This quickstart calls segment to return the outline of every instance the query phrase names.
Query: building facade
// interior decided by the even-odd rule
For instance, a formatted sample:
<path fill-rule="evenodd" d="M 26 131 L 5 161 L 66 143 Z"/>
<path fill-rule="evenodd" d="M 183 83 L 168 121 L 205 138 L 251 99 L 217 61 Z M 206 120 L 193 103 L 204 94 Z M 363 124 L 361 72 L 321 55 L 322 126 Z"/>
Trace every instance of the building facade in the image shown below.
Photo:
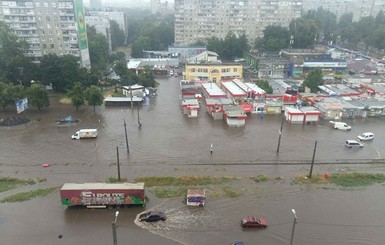
<path fill-rule="evenodd" d="M 88 15 L 93 16 L 100 16 L 105 18 L 111 21 L 112 20 L 114 21 L 118 24 L 120 29 L 124 31 L 125 35 L 127 35 L 126 15 L 124 12 L 117 12 L 112 10 L 110 11 L 89 11 Z"/>
<path fill-rule="evenodd" d="M 197 0 L 193 1 L 189 0 L 175 0 L 174 6 L 175 18 L 175 45 L 189 45 L 199 41 L 205 41 L 211 37 L 215 37 L 224 39 L 230 30 L 237 36 L 245 34 L 250 43 L 253 43 L 257 37 L 262 37 L 264 28 L 269 25 L 279 25 L 287 28 L 292 19 L 300 17 L 302 6 L 302 0 Z"/>
<path fill-rule="evenodd" d="M 95 28 L 96 32 L 101 34 L 105 36 L 107 40 L 110 54 L 112 51 L 111 32 L 111 28 L 110 21 L 106 16 L 102 15 L 103 16 L 97 15 L 93 15 L 89 13 L 85 16 L 86 25 L 87 24 L 88 26 L 92 26 Z"/>
<path fill-rule="evenodd" d="M 29 43 L 30 47 L 26 55 L 32 58 L 34 62 L 38 63 L 43 55 L 54 53 L 58 55 L 72 55 L 78 57 L 82 66 L 86 67 L 90 67 L 90 62 L 86 26 L 84 19 L 83 5 L 82 0 L 30 0 L 20 1 L 12 0 L 6 1 L 2 0 L 0 7 L 0 20 L 4 21 L 15 33 L 19 39 L 24 40 Z"/>
<path fill-rule="evenodd" d="M 203 81 L 211 81 L 219 84 L 223 80 L 230 80 L 238 78 L 241 79 L 243 78 L 243 66 L 237 63 L 232 64 L 186 64 L 183 74 L 185 80 L 192 81 L 196 80 Z"/>

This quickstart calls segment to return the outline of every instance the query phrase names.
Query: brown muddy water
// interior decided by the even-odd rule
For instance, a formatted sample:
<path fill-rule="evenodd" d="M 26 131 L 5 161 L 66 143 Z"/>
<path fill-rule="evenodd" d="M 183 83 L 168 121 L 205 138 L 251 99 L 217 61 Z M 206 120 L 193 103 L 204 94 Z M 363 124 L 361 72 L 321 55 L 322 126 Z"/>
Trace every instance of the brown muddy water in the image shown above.
<path fill-rule="evenodd" d="M 182 115 L 179 105 L 179 83 L 177 78 L 159 78 L 158 96 L 139 108 L 139 114 L 142 130 L 138 129 L 138 107 L 99 107 L 95 112 L 90 108 L 84 107 L 77 113 L 72 107 L 57 103 L 58 97 L 53 98 L 51 108 L 45 112 L 27 111 L 23 116 L 33 120 L 27 125 L 12 127 L 0 127 L 0 175 L 21 178 L 47 178 L 46 182 L 1 193 L 0 198 L 23 191 L 62 185 L 67 182 L 101 182 L 112 176 L 117 176 L 116 161 L 116 146 L 119 150 L 121 175 L 130 181 L 139 176 L 187 176 L 198 175 L 243 177 L 242 181 L 230 187 L 240 190 L 241 195 L 235 198 L 225 197 L 209 197 L 205 208 L 187 208 L 182 198 L 158 199 L 149 190 L 147 208 L 120 209 L 117 232 L 118 244 L 148 244 L 229 245 L 236 241 L 243 241 L 247 244 L 290 244 L 294 217 L 291 210 L 295 208 L 298 219 L 295 228 L 293 245 L 319 245 L 384 244 L 385 236 L 384 185 L 376 185 L 368 187 L 346 189 L 334 186 L 309 186 L 292 184 L 291 177 L 308 174 L 310 164 L 290 164 L 290 162 L 311 161 L 315 140 L 318 142 L 313 173 L 361 171 L 383 173 L 385 168 L 382 164 L 339 164 L 346 161 L 384 158 L 385 150 L 384 119 L 372 119 L 347 121 L 353 127 L 350 132 L 333 130 L 327 122 L 304 126 L 284 123 L 279 154 L 276 153 L 281 120 L 279 116 L 267 116 L 260 118 L 257 114 L 248 118 L 245 128 L 230 128 L 222 121 L 214 121 L 202 110 L 198 119 L 189 119 Z M 113 243 L 111 222 L 114 218 L 115 210 L 103 210 L 67 209 L 61 206 L 58 192 L 46 197 L 20 203 L 0 204 L 0 244 L 48 244 L 86 244 L 101 245 Z M 136 214 L 152 208 L 165 211 L 168 217 L 167 221 L 151 224 L 136 222 Z M 344 148 L 345 139 L 355 139 L 358 134 L 367 131 L 375 132 L 375 141 L 364 144 L 364 149 L 351 150 Z M 263 230 L 245 229 L 240 228 L 240 219 L 248 214 L 267 218 L 269 227 Z M 79 128 L 98 128 L 98 138 L 94 140 L 71 140 L 70 136 Z M 53 122 L 69 115 L 81 122 L 70 126 L 58 126 Z M 257 183 L 248 177 L 266 174 L 272 179 L 279 176 L 284 179 Z M 124 131 L 124 119 L 127 124 L 129 151 L 127 155 Z M 16 115 L 9 112 L 0 114 L 0 118 Z M 51 164 L 48 168 L 41 167 L 43 163 Z M 209 153 L 213 143 L 213 154 Z"/>

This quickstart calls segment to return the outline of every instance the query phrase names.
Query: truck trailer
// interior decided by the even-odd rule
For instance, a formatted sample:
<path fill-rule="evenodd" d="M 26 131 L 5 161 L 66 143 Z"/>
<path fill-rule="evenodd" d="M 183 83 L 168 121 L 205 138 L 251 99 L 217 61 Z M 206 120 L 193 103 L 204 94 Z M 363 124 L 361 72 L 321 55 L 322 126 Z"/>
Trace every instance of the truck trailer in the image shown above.
<path fill-rule="evenodd" d="M 60 192 L 61 201 L 62 205 L 69 207 L 105 208 L 115 208 L 135 206 L 145 206 L 145 195 L 144 182 L 138 183 L 84 183 L 80 184 L 76 183 L 66 183 L 61 187 Z"/>
<path fill-rule="evenodd" d="M 80 129 L 80 130 L 75 133 L 75 134 L 70 137 L 73 139 L 85 139 L 96 138 L 97 136 L 97 129 Z"/>

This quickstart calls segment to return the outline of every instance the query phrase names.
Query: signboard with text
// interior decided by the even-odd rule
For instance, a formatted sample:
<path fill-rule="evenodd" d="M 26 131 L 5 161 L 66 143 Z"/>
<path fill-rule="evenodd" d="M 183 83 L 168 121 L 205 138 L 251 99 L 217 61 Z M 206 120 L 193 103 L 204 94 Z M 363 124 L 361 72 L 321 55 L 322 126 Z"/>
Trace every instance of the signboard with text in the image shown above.
<path fill-rule="evenodd" d="M 16 107 L 18 115 L 20 113 L 21 113 L 27 109 L 28 109 L 28 99 L 26 98 L 19 100 L 16 102 Z"/>

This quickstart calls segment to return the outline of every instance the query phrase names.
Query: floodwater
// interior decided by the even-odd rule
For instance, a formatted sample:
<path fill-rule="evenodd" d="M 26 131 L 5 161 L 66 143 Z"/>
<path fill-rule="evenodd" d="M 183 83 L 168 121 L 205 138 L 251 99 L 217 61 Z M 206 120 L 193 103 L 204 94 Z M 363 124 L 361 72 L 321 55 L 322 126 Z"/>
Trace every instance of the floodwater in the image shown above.
<path fill-rule="evenodd" d="M 159 79 L 158 95 L 140 107 L 101 107 L 94 112 L 92 108 L 82 107 L 78 113 L 71 106 L 59 105 L 54 97 L 51 109 L 40 113 L 28 111 L 23 116 L 33 120 L 30 124 L 14 127 L 0 127 L 0 175 L 22 178 L 46 178 L 47 181 L 33 186 L 23 187 L 22 191 L 61 185 L 67 182 L 101 182 L 112 176 L 117 176 L 117 150 L 119 154 L 121 176 L 132 182 L 136 176 L 184 176 L 199 175 L 244 177 L 238 185 L 242 195 L 235 198 L 208 198 L 205 208 L 187 208 L 182 198 L 168 199 L 159 199 L 147 191 L 148 201 L 146 208 L 119 209 L 117 234 L 118 244 L 188 244 L 229 244 L 240 240 L 248 244 L 290 244 L 294 218 L 291 210 L 295 208 L 297 215 L 293 244 L 303 245 L 344 244 L 382 244 L 385 239 L 384 228 L 384 186 L 378 185 L 362 188 L 348 189 L 332 186 L 307 186 L 291 184 L 292 176 L 308 175 L 316 141 L 315 165 L 312 173 L 360 171 L 384 173 L 383 164 L 340 164 L 344 162 L 363 161 L 367 159 L 383 159 L 385 154 L 384 119 L 373 118 L 347 121 L 353 127 L 350 132 L 333 130 L 328 122 L 321 121 L 318 125 L 283 125 L 279 154 L 277 150 L 281 117 L 268 115 L 263 118 L 253 114 L 242 128 L 230 128 L 222 121 L 214 121 L 202 108 L 199 119 L 190 119 L 183 115 L 179 106 L 179 81 L 176 77 Z M 0 230 L 1 244 L 112 244 L 112 222 L 116 210 L 102 210 L 66 209 L 60 205 L 59 196 L 57 192 L 46 197 L 15 204 L 0 204 Z M 136 214 L 153 208 L 165 211 L 168 217 L 166 222 L 143 224 L 136 221 Z M 263 230 L 245 229 L 240 228 L 240 219 L 248 214 L 267 218 L 269 227 Z M 365 142 L 363 149 L 346 149 L 343 142 L 347 139 L 355 139 L 358 134 L 368 131 L 375 132 L 374 142 Z M 79 128 L 98 128 L 98 138 L 94 140 L 71 140 L 70 136 Z M 57 126 L 54 121 L 69 115 L 81 122 L 70 126 Z M 271 177 L 271 181 L 257 183 L 249 177 L 265 174 Z M 0 193 L 0 198 L 19 192 L 21 189 Z M 129 153 L 126 146 L 124 120 L 126 124 Z M 0 118 L 14 115 L 0 113 Z M 138 116 L 143 128 L 138 130 Z M 50 164 L 48 168 L 41 167 L 44 162 Z M 213 143 L 213 154 L 209 153 Z"/>

